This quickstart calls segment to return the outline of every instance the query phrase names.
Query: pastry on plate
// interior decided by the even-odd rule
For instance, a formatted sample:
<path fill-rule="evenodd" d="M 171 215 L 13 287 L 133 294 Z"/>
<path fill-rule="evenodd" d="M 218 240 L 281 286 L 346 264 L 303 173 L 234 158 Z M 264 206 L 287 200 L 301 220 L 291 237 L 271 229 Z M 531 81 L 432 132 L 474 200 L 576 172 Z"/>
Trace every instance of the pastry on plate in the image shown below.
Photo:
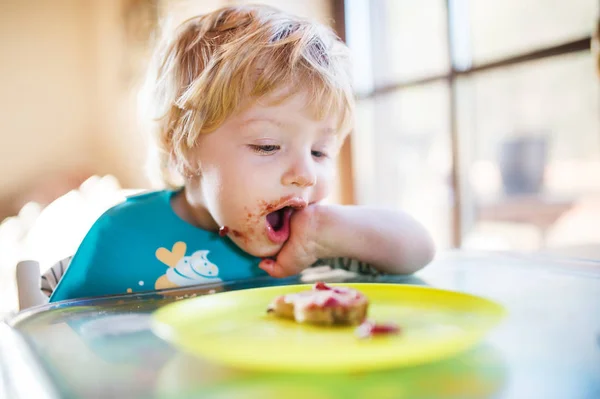
<path fill-rule="evenodd" d="M 291 319 L 297 322 L 324 325 L 359 325 L 366 319 L 369 302 L 366 296 L 357 290 L 348 287 L 330 286 L 318 281 L 310 290 L 278 296 L 273 301 L 266 311 L 279 317 Z"/>

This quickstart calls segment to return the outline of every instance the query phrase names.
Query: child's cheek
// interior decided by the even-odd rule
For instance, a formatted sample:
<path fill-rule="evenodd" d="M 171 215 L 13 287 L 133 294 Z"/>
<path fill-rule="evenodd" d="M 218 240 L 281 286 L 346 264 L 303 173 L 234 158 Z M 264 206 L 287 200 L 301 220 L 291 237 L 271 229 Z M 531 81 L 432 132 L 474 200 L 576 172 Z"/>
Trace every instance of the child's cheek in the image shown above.
<path fill-rule="evenodd" d="M 238 229 L 233 229 L 230 234 L 235 238 L 239 240 L 243 245 L 247 246 L 260 240 L 258 236 L 260 229 L 260 214 L 245 207 L 243 216 L 240 224 Z"/>
<path fill-rule="evenodd" d="M 312 193 L 311 200 L 310 198 L 310 203 L 315 203 L 319 202 L 328 197 L 331 193 L 331 185 L 327 184 L 319 184 Z"/>

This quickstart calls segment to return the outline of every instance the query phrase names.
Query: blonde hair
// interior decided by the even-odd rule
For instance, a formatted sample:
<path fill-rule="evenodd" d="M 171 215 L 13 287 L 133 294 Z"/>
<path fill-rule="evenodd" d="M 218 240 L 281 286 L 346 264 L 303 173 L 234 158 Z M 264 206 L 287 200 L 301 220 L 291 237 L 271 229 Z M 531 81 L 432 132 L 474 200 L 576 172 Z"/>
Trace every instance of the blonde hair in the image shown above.
<path fill-rule="evenodd" d="M 182 186 L 183 176 L 197 173 L 199 165 L 193 165 L 189 156 L 199 135 L 213 132 L 248 98 L 260 98 L 282 88 L 286 88 L 281 100 L 294 93 L 307 90 L 311 108 L 318 119 L 333 112 L 339 117 L 338 131 L 345 136 L 349 130 L 354 106 L 349 69 L 349 54 L 347 48 L 330 29 L 320 24 L 287 15 L 273 8 L 264 6 L 239 6 L 223 8 L 208 14 L 191 18 L 180 25 L 172 35 L 166 35 L 155 51 L 143 91 L 145 117 L 152 121 L 150 128 L 154 141 L 154 161 L 158 166 L 163 184 L 169 187 Z"/>

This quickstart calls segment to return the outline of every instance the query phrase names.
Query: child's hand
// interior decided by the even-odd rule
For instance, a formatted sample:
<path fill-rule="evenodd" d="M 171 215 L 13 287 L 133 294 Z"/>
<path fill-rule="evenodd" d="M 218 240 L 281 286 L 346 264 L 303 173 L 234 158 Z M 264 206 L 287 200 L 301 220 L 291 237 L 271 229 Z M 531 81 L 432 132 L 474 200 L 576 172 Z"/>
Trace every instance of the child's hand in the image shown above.
<path fill-rule="evenodd" d="M 434 247 L 431 238 L 424 228 L 415 220 L 405 213 L 393 210 L 360 206 L 324 205 L 315 204 L 292 214 L 290 237 L 274 260 L 265 259 L 258 266 L 274 277 L 284 277 L 296 274 L 312 265 L 319 259 L 335 258 L 340 257 L 358 260 L 370 264 L 382 273 L 412 273 L 426 265 L 434 256 Z"/>
<path fill-rule="evenodd" d="M 297 274 L 303 270 L 313 265 L 319 258 L 318 250 L 319 250 L 317 231 L 318 218 L 317 214 L 322 206 L 315 204 L 293 213 L 290 222 L 290 236 L 277 255 L 275 260 L 269 259 L 263 259 L 258 266 L 273 277 L 285 277 Z"/>

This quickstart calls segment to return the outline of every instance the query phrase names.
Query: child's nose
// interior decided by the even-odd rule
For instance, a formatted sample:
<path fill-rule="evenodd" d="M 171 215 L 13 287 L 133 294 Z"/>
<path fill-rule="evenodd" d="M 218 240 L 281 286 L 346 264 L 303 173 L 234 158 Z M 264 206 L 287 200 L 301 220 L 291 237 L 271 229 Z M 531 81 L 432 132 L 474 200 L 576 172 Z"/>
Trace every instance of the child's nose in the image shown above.
<path fill-rule="evenodd" d="M 282 184 L 286 186 L 310 187 L 315 185 L 317 179 L 312 160 L 303 159 L 299 159 L 286 171 L 282 177 Z"/>

